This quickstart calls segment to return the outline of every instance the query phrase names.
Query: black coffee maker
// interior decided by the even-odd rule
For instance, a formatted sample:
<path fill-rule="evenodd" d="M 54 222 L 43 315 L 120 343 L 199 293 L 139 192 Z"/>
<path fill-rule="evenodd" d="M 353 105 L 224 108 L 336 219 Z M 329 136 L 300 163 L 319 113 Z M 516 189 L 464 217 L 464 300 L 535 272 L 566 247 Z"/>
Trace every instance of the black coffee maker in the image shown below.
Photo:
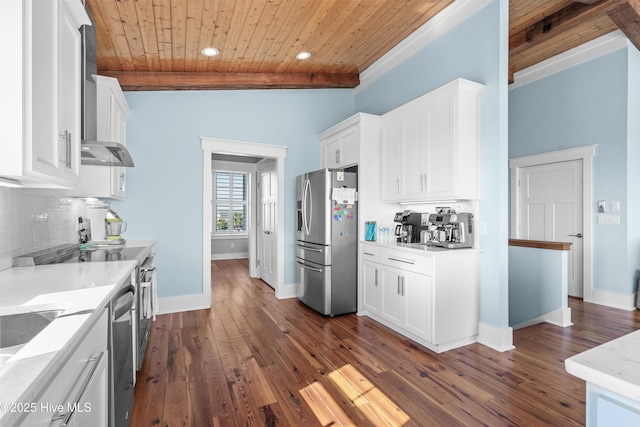
<path fill-rule="evenodd" d="M 420 233 L 422 218 L 422 213 L 410 210 L 404 210 L 406 211 L 396 213 L 394 217 L 394 222 L 399 223 L 395 229 L 395 235 L 398 243 L 416 243 L 420 242 Z"/>

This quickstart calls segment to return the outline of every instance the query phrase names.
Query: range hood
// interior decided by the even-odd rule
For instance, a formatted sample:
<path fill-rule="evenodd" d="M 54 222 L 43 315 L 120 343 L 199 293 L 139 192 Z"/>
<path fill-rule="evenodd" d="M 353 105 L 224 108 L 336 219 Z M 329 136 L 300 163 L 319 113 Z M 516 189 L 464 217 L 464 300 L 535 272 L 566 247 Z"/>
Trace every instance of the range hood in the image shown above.
<path fill-rule="evenodd" d="M 97 141 L 97 88 L 95 76 L 97 75 L 96 50 L 96 34 L 94 21 L 88 8 L 85 3 L 85 8 L 92 24 L 81 27 L 82 41 L 82 128 L 81 155 L 81 164 L 88 165 L 134 167 L 134 162 L 125 146 L 117 142 Z"/>

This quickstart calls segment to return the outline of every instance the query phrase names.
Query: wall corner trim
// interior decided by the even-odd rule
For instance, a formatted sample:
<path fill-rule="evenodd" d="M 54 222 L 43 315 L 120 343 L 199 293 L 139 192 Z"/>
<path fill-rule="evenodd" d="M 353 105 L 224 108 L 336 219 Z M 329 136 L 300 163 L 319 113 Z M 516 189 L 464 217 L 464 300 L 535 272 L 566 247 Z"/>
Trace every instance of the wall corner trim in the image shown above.
<path fill-rule="evenodd" d="M 479 323 L 478 343 L 482 344 L 495 350 L 502 352 L 514 349 L 513 340 L 513 329 L 510 327 L 497 328 L 481 322 Z"/>

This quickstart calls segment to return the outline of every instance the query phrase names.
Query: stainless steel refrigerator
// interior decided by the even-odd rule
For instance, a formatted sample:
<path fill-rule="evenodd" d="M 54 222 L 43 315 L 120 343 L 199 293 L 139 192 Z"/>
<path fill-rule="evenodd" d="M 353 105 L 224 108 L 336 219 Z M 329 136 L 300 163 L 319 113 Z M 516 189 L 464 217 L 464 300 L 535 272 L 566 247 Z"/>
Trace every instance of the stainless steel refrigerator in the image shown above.
<path fill-rule="evenodd" d="M 304 303 L 322 314 L 331 316 L 355 312 L 357 307 L 357 173 L 334 170 L 323 169 L 298 176 L 296 182 L 297 206 L 297 229 L 296 266 L 297 296 Z"/>

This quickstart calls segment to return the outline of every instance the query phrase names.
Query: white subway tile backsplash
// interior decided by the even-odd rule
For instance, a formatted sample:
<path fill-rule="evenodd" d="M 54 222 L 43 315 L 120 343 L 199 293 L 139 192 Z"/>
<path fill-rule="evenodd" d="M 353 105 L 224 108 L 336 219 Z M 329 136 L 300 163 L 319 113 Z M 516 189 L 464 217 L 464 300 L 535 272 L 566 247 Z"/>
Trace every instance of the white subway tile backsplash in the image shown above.
<path fill-rule="evenodd" d="M 11 267 L 13 257 L 59 245 L 77 242 L 78 217 L 84 216 L 86 202 L 82 199 L 69 198 L 56 195 L 54 190 L 43 190 L 13 189 L 0 187 L 0 270 Z"/>

